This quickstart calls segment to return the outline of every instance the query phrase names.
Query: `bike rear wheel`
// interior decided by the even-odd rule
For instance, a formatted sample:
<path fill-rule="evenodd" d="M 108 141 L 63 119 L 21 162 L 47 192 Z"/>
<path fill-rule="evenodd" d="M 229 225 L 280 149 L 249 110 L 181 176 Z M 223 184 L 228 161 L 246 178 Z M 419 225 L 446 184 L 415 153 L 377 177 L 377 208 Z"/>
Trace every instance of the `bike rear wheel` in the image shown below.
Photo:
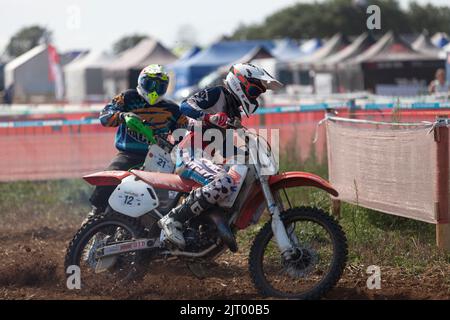
<path fill-rule="evenodd" d="M 262 295 L 295 299 L 318 299 L 325 295 L 338 281 L 342 275 L 347 259 L 347 246 L 345 234 L 337 222 L 330 216 L 320 209 L 311 207 L 299 207 L 286 210 L 280 214 L 291 242 L 296 250 L 296 254 L 289 260 L 284 259 L 281 255 L 272 232 L 271 221 L 266 224 L 257 235 L 252 246 L 249 259 L 250 273 L 255 286 Z"/>
<path fill-rule="evenodd" d="M 68 247 L 65 259 L 65 267 L 67 271 L 68 266 L 75 265 L 80 268 L 81 288 L 84 289 L 103 291 L 108 288 L 112 289 L 117 286 L 127 284 L 139 278 L 143 273 L 141 265 L 143 256 L 141 252 L 129 252 L 108 258 L 98 259 L 95 255 L 96 249 L 102 246 L 112 244 L 116 242 L 130 240 L 145 237 L 146 232 L 143 226 L 135 219 L 113 212 L 109 212 L 105 215 L 100 215 L 89 219 L 80 229 L 75 235 Z M 101 272 L 99 272 L 99 266 L 103 266 Z"/>

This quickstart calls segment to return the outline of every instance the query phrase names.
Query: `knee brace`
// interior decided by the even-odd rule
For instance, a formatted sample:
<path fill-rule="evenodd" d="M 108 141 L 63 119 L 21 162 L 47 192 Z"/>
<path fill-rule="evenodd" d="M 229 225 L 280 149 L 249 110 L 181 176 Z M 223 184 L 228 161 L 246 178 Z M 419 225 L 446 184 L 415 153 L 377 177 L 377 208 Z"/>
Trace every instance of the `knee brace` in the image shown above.
<path fill-rule="evenodd" d="M 223 173 L 218 175 L 215 179 L 208 184 L 201 188 L 201 191 L 205 199 L 210 203 L 215 204 L 219 201 L 227 197 L 234 189 L 235 183 L 231 176 L 227 173 Z"/>

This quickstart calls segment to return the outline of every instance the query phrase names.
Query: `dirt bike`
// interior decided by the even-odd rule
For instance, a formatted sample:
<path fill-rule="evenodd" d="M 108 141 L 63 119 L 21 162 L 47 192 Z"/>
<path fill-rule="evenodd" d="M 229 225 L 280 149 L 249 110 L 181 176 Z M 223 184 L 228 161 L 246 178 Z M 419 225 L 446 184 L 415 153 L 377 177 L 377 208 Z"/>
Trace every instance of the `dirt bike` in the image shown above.
<path fill-rule="evenodd" d="M 180 196 L 186 195 L 201 185 L 172 173 L 141 170 L 100 172 L 82 177 L 92 185 L 113 185 L 117 187 L 111 195 L 108 208 L 105 214 L 91 218 L 76 233 L 67 250 L 65 262 L 66 268 L 71 265 L 80 266 L 82 287 L 89 281 L 96 282 L 99 277 L 117 283 L 140 279 L 151 263 L 162 263 L 166 260 L 175 259 L 186 261 L 190 266 L 212 261 L 228 249 L 232 252 L 238 251 L 236 232 L 258 223 L 266 209 L 270 218 L 256 235 L 251 246 L 249 257 L 249 270 L 253 283 L 261 295 L 274 297 L 300 299 L 318 299 L 334 287 L 342 275 L 347 259 L 347 243 L 345 234 L 337 222 L 320 208 L 303 206 L 292 207 L 288 194 L 289 188 L 302 187 L 316 187 L 334 196 L 339 194 L 327 181 L 316 175 L 304 172 L 292 172 L 261 174 L 264 168 L 276 169 L 276 163 L 268 142 L 235 121 L 229 126 L 246 134 L 253 146 L 267 144 L 264 152 L 252 149 L 247 152 L 248 164 L 229 164 L 228 171 L 237 182 L 237 189 L 218 206 L 187 221 L 184 226 L 185 248 L 181 250 L 168 242 L 156 222 L 163 216 L 156 190 L 165 190 L 178 194 L 172 201 L 172 207 L 178 203 Z M 149 147 L 149 155 L 159 165 L 167 160 L 167 150 L 159 151 L 159 156 L 155 156 L 156 144 Z"/>

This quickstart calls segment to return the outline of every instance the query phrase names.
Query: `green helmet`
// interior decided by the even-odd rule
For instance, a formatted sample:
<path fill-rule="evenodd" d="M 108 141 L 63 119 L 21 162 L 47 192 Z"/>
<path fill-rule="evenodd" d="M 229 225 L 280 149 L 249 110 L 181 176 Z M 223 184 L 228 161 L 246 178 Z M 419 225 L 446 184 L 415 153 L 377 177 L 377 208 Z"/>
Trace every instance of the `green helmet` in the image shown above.
<path fill-rule="evenodd" d="M 138 78 L 138 84 L 136 89 L 141 96 L 151 105 L 153 105 L 160 101 L 162 97 L 166 92 L 168 87 L 169 81 L 169 77 L 162 66 L 157 64 L 153 64 L 144 68 L 141 72 Z"/>

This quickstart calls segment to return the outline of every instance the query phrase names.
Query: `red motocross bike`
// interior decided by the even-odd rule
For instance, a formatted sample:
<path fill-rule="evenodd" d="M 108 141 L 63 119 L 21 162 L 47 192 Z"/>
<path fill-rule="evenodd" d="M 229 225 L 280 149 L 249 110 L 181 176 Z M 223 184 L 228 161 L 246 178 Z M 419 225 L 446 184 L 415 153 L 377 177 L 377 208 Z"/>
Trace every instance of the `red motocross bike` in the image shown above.
<path fill-rule="evenodd" d="M 347 259 L 347 243 L 345 234 L 337 222 L 320 208 L 303 206 L 292 207 L 288 196 L 289 188 L 306 187 L 316 187 L 334 196 L 339 194 L 328 182 L 316 175 L 304 172 L 290 172 L 278 173 L 276 168 L 271 175 L 263 174 L 264 168 L 270 167 L 277 168 L 269 143 L 257 134 L 251 132 L 236 122 L 232 128 L 245 133 L 253 146 L 267 144 L 264 152 L 251 147 L 247 149 L 248 164 L 229 164 L 228 171 L 238 183 L 237 189 L 220 205 L 187 221 L 184 226 L 185 248 L 181 250 L 170 245 L 155 222 L 179 202 L 180 198 L 199 186 L 193 181 L 184 179 L 176 174 L 143 170 L 97 172 L 83 178 L 92 185 L 112 185 L 116 187 L 109 200 L 109 205 L 105 214 L 91 218 L 78 230 L 68 248 L 65 263 L 66 267 L 73 265 L 80 266 L 82 286 L 88 286 L 89 281 L 97 282 L 100 277 L 116 283 L 138 279 L 154 263 L 160 263 L 168 259 L 181 259 L 192 265 L 211 261 L 227 250 L 235 252 L 239 249 L 235 236 L 237 232 L 258 223 L 266 210 L 269 218 L 253 240 L 249 256 L 249 272 L 254 285 L 262 295 L 275 297 L 299 299 L 318 299 L 334 287 L 342 275 Z M 160 165 L 166 164 L 168 151 L 156 143 L 149 147 L 149 156 Z M 162 191 L 175 195 L 162 201 L 159 196 Z M 153 135 L 149 140 L 154 141 Z"/>

